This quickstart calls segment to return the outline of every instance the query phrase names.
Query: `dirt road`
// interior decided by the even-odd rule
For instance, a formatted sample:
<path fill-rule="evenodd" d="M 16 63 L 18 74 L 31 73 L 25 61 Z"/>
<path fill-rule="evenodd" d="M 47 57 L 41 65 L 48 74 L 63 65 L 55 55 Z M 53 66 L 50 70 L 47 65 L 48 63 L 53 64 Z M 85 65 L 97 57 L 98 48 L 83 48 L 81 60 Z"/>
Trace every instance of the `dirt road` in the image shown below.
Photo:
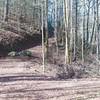
<path fill-rule="evenodd" d="M 83 79 L 75 80 L 77 79 L 62 81 L 48 80 L 48 77 L 45 77 L 41 75 L 42 70 L 42 66 L 40 66 L 41 62 L 39 62 L 39 55 L 38 57 L 36 52 L 34 55 L 36 54 L 36 57 L 29 59 L 23 58 L 25 59 L 16 59 L 10 58 L 4 59 L 0 59 L 0 100 L 100 100 L 100 79 Z M 36 49 L 36 51 L 40 51 L 38 50 Z M 44 79 L 46 80 L 43 80 Z"/>
<path fill-rule="evenodd" d="M 34 80 L 29 80 L 23 79 L 25 80 L 16 79 L 14 80 L 8 80 L 4 82 L 1 81 L 0 84 L 0 100 L 100 100 L 100 79 L 91 79 L 75 80 L 59 81 L 44 81 L 38 80 L 32 81 Z"/>

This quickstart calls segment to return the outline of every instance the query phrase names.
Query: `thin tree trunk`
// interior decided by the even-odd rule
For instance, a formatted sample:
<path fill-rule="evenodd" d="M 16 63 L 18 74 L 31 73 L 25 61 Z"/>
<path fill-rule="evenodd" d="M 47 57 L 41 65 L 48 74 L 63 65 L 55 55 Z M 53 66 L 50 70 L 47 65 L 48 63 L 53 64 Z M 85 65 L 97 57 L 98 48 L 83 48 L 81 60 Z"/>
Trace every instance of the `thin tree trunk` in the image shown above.
<path fill-rule="evenodd" d="M 45 3 L 45 57 L 47 60 L 48 56 L 48 0 L 46 0 Z"/>
<path fill-rule="evenodd" d="M 55 0 L 55 36 L 56 48 L 57 56 L 58 54 L 58 44 L 57 31 L 57 0 Z"/>
<path fill-rule="evenodd" d="M 20 1 L 18 0 L 18 4 L 17 9 L 18 13 L 17 11 L 18 15 L 17 19 L 18 18 L 17 20 L 18 22 L 18 31 L 20 35 L 20 11 L 19 4 L 20 6 Z"/>
<path fill-rule="evenodd" d="M 67 30 L 68 26 L 68 0 L 64 0 L 64 4 L 65 12 L 64 14 L 65 18 L 65 35 L 66 39 L 65 50 L 65 64 L 69 63 L 69 56 L 68 43 L 68 28 Z"/>
<path fill-rule="evenodd" d="M 90 38 L 90 44 L 92 44 L 94 34 L 95 30 L 96 20 L 96 13 L 95 9 L 96 11 L 95 6 L 94 4 L 94 19 L 92 31 L 92 34 Z M 94 0 L 94 2 L 95 2 L 95 1 Z"/>
<path fill-rule="evenodd" d="M 98 17 L 99 6 L 98 8 L 99 4 L 98 0 L 96 0 L 97 13 L 96 14 L 96 22 L 97 26 L 96 24 L 97 32 L 97 36 L 96 34 L 97 40 L 97 60 L 99 60 L 99 15 Z"/>
<path fill-rule="evenodd" d="M 84 63 L 84 42 L 85 38 L 84 40 L 85 36 L 84 38 L 85 34 L 84 36 L 85 32 L 85 0 L 83 2 L 84 9 L 83 18 L 83 26 L 82 39 L 82 63 Z"/>
<path fill-rule="evenodd" d="M 44 44 L 44 29 L 43 31 L 44 27 L 43 29 L 44 25 L 44 22 L 43 17 L 44 19 L 43 12 L 43 6 L 41 4 L 41 19 L 42 23 L 41 24 L 42 36 L 42 54 L 43 66 L 43 73 L 45 73 L 45 52 L 44 47 L 45 49 Z"/>
<path fill-rule="evenodd" d="M 70 31 L 70 51 L 69 49 L 70 53 L 70 64 L 72 61 L 72 52 L 73 40 L 73 22 L 72 18 L 73 14 L 73 7 L 72 9 L 73 4 L 73 0 L 68 1 L 70 2 L 69 6 L 70 5 L 69 9 L 70 8 L 69 12 L 70 10 L 70 26 L 71 24 Z"/>
<path fill-rule="evenodd" d="M 5 0 L 5 4 L 4 15 L 4 21 L 8 22 L 8 18 L 9 10 L 9 0 Z"/>
<path fill-rule="evenodd" d="M 87 37 L 86 38 L 88 44 L 89 36 L 89 24 L 90 12 L 90 1 L 88 1 L 89 3 L 88 8 L 87 21 Z"/>
<path fill-rule="evenodd" d="M 77 51 L 76 47 L 78 43 L 78 32 L 77 34 L 78 30 L 77 32 L 78 28 L 78 24 L 77 26 L 78 22 L 78 17 L 77 19 L 78 15 L 78 1 L 76 0 L 75 3 L 75 11 L 76 9 L 75 14 L 75 28 L 74 41 L 74 59 L 76 59 L 76 49 Z"/>

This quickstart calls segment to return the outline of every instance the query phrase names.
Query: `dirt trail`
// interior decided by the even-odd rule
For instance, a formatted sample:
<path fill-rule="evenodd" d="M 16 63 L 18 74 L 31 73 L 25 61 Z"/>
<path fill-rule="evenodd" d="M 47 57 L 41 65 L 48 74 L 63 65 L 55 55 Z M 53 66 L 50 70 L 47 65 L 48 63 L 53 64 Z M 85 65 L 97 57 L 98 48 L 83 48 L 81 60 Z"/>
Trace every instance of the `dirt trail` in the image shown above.
<path fill-rule="evenodd" d="M 85 79 L 75 80 L 77 79 L 62 81 L 49 80 L 48 81 L 49 77 L 46 77 L 41 74 L 42 70 L 42 66 L 39 65 L 37 61 L 39 60 L 38 58 L 32 59 L 27 58 L 21 59 L 13 59 L 9 58 L 7 59 L 1 59 L 0 62 L 0 100 L 100 100 L 100 79 Z"/>
<path fill-rule="evenodd" d="M 42 64 L 41 58 L 42 56 L 40 55 L 42 50 L 41 51 L 41 47 L 40 46 L 33 49 L 29 49 L 34 53 L 34 57 L 32 58 L 12 58 L 0 59 L 0 100 L 100 100 L 100 79 L 81 79 L 77 80 L 77 79 L 69 80 L 65 80 L 59 81 L 61 80 L 55 81 L 57 80 L 49 80 L 50 77 L 47 77 L 42 74 L 42 68 L 41 64 Z"/>
<path fill-rule="evenodd" d="M 0 100 L 100 100 L 100 80 L 98 79 L 94 79 L 90 80 L 86 79 L 86 80 L 84 79 L 82 80 L 80 80 L 76 81 L 78 80 L 62 81 L 35 81 L 31 80 L 29 81 L 25 80 L 21 81 L 23 80 L 17 81 L 18 80 L 14 81 L 2 82 L 0 84 Z"/>

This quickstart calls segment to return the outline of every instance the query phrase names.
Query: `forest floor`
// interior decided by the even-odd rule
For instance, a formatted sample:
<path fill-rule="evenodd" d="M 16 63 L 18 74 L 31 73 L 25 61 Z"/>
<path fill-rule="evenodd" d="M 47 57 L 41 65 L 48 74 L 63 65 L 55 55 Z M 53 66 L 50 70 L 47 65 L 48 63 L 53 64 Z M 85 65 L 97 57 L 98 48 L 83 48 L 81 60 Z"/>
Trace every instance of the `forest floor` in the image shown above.
<path fill-rule="evenodd" d="M 90 77 L 84 77 L 81 79 L 74 78 L 72 79 L 65 79 L 61 80 L 53 78 L 57 75 L 58 70 L 57 67 L 57 66 L 62 63 L 64 62 L 64 58 L 60 56 L 58 60 L 57 56 L 56 58 L 53 57 L 54 62 L 55 64 L 52 63 L 52 60 L 50 60 L 51 62 L 45 66 L 45 74 L 43 74 L 42 57 L 42 50 L 41 46 L 37 46 L 30 49 L 29 50 L 33 53 L 33 57 L 5 57 L 0 59 L 0 100 L 100 100 L 100 80 L 99 75 L 95 74 L 98 70 L 98 67 L 96 67 L 96 62 L 93 62 L 89 64 L 85 64 L 84 66 L 88 66 L 87 70 L 88 69 Z M 82 65 L 80 64 L 73 64 L 75 65 L 70 65 L 75 68 L 79 65 L 82 69 Z M 81 70 L 79 69 L 80 70 L 75 70 L 77 71 Z M 92 74 L 92 78 L 91 76 Z"/>

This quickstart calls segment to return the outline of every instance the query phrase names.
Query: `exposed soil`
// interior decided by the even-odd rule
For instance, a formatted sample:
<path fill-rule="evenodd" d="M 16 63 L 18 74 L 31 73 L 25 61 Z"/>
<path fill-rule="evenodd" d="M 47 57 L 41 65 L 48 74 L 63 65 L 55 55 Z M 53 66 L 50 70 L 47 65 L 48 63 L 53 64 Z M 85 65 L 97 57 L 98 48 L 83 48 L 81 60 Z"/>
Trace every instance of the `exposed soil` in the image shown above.
<path fill-rule="evenodd" d="M 57 66 L 51 63 L 46 66 L 45 67 L 45 74 L 43 74 L 42 57 L 42 50 L 41 46 L 36 46 L 36 47 L 29 49 L 33 54 L 33 57 L 5 57 L 0 59 L 0 100 L 100 100 L 100 79 L 98 78 L 92 78 L 74 79 L 69 79 L 59 80 L 54 78 L 55 75 L 56 77 L 57 67 Z M 61 59 L 60 63 L 63 62 L 63 59 Z M 59 60 L 58 58 L 54 58 L 57 60 L 57 59 Z M 74 66 L 76 66 L 75 64 Z M 57 62 L 56 63 L 57 65 Z M 59 63 L 58 64 L 59 66 Z"/>
<path fill-rule="evenodd" d="M 0 100 L 100 100 L 100 79 L 88 79 L 76 80 L 60 81 L 49 81 L 45 80 L 45 81 L 40 80 L 36 80 L 30 79 L 30 80 L 26 78 L 17 79 L 17 77 L 14 81 L 12 77 L 12 79 L 5 82 L 0 82 Z M 33 77 L 35 76 L 31 76 L 31 78 Z"/>

